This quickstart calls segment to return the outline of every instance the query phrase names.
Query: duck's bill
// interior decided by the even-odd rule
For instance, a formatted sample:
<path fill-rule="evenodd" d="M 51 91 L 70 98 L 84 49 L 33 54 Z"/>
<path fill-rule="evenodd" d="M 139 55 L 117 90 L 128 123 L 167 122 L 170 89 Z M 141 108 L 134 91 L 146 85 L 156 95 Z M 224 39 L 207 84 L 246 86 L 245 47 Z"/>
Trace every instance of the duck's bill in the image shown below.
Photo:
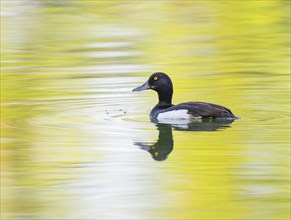
<path fill-rule="evenodd" d="M 141 91 L 146 90 L 151 88 L 148 83 L 147 81 L 146 83 L 145 83 L 142 85 L 137 87 L 132 90 L 133 92 L 137 91 Z"/>

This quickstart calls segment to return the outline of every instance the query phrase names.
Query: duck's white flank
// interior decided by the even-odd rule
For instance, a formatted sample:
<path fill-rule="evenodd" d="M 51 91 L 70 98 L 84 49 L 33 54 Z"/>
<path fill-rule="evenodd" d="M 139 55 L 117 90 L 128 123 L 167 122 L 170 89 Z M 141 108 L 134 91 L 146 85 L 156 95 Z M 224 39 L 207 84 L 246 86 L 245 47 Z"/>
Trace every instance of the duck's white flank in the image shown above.
<path fill-rule="evenodd" d="M 191 121 L 199 119 L 201 119 L 201 117 L 194 117 L 190 114 L 188 114 L 188 110 L 184 109 L 179 109 L 181 110 L 168 111 L 163 113 L 159 113 L 157 117 L 158 120 L 170 119 L 179 120 L 187 120 Z"/>

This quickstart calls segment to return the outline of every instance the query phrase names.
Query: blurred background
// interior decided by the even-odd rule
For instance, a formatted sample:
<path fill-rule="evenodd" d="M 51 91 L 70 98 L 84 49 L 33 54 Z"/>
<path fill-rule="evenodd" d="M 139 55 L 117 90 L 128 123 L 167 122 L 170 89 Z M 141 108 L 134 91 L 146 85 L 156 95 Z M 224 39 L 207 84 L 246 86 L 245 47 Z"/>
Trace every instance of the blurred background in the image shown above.
<path fill-rule="evenodd" d="M 1 0 L 1 219 L 242 219 L 290 219 L 290 64 L 290 2 L 286 0 L 236 1 L 116 1 L 62 0 L 57 1 L 25 0 Z M 148 114 L 157 101 L 156 93 L 150 91 L 131 93 L 132 89 L 146 81 L 150 74 L 158 71 L 167 72 L 174 82 L 174 103 L 189 101 L 202 101 L 220 104 L 229 108 L 242 119 L 226 125 L 196 124 L 193 128 L 158 125 L 149 121 Z"/>

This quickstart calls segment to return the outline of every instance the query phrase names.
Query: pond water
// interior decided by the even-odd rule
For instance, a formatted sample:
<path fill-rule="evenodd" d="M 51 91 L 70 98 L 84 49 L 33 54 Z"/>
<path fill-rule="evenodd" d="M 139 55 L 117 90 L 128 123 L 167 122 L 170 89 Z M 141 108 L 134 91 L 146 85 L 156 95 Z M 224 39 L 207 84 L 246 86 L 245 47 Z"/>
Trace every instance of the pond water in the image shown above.
<path fill-rule="evenodd" d="M 36 1 L 1 1 L 1 70 L 1 219 L 217 219 L 290 219 L 290 162 L 290 74 L 289 65 L 290 25 L 289 1 L 72 1 Z M 229 108 L 242 119 L 229 123 L 196 123 L 181 126 L 151 123 L 148 117 L 150 111 L 157 101 L 157 95 L 152 91 L 132 93 L 132 89 L 144 83 L 150 74 L 161 70 L 171 76 L 174 86 L 173 102 L 202 101 L 220 104 Z"/>

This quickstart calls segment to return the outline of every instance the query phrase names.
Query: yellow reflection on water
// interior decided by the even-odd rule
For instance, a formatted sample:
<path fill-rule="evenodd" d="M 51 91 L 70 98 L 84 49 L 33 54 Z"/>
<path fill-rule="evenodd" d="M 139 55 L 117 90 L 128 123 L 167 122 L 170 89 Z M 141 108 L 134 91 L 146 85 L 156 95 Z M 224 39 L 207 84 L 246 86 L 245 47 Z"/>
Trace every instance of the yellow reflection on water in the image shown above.
<path fill-rule="evenodd" d="M 290 72 L 289 68 L 290 20 L 289 1 L 260 1 L 60 1 L 56 2 L 40 1 L 2 1 L 1 9 L 1 219 L 59 219 L 63 218 L 94 219 L 118 218 L 135 219 L 289 219 L 290 194 L 289 161 L 290 127 Z M 165 143 L 172 144 L 171 149 L 166 149 L 167 158 L 162 161 L 152 160 L 161 153 L 156 149 L 149 154 L 146 149 L 161 140 L 158 128 L 146 118 L 151 108 L 156 104 L 157 98 L 155 92 L 132 94 L 131 90 L 145 81 L 150 74 L 156 71 L 164 71 L 170 75 L 174 84 L 174 103 L 189 101 L 202 101 L 220 104 L 230 108 L 240 119 L 223 128 L 206 130 L 201 128 L 189 131 L 172 127 Z"/>

